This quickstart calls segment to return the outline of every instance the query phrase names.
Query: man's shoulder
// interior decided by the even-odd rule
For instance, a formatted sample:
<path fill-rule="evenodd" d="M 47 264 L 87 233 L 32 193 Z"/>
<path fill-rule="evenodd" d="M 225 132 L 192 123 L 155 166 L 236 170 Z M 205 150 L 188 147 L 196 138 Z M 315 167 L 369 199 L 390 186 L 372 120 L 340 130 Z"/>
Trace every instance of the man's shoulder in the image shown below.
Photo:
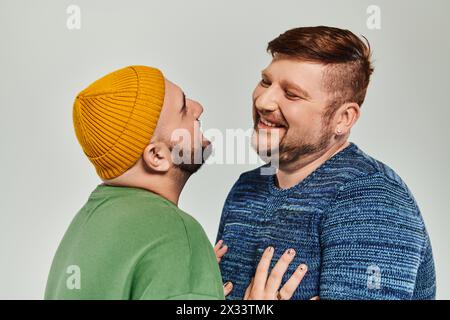
<path fill-rule="evenodd" d="M 422 215 L 417 203 L 411 191 L 401 177 L 388 165 L 366 154 L 358 148 L 349 159 L 351 158 L 355 165 L 355 170 L 343 170 L 349 172 L 346 179 L 341 179 L 337 187 L 336 193 L 328 208 L 325 213 L 323 222 L 335 223 L 335 220 L 347 223 L 354 225 L 358 221 L 370 221 L 367 223 L 380 223 L 395 224 L 412 227 L 420 234 L 426 234 L 425 227 Z"/>
<path fill-rule="evenodd" d="M 152 230 L 153 234 L 145 232 L 151 237 L 155 235 L 161 234 L 165 237 L 174 237 L 178 239 L 177 241 L 196 241 L 206 241 L 207 239 L 206 233 L 200 223 L 193 216 L 169 201 L 158 196 L 160 199 L 156 200 L 154 196 L 150 199 L 135 199 L 135 201 L 142 201 L 142 205 L 141 210 L 137 210 L 130 219 L 133 219 L 134 215 L 137 219 L 132 224 L 141 223 L 149 229 L 146 230 Z"/>
<path fill-rule="evenodd" d="M 203 227 L 202 226 L 197 220 L 197 219 L 190 214 L 178 208 L 177 209 L 177 214 L 180 219 L 181 219 L 183 226 L 183 227 L 186 231 L 187 236 L 190 238 L 194 237 L 198 239 L 199 238 L 206 240 L 207 238 L 206 234 Z"/>
<path fill-rule="evenodd" d="M 186 233 L 186 225 L 194 225 L 193 218 L 181 210 L 174 204 L 160 196 L 149 192 L 144 191 L 142 192 L 135 192 L 115 197 L 106 197 L 103 199 L 94 200 L 88 208 L 93 212 L 88 212 L 89 218 L 86 223 L 94 230 L 99 230 L 100 232 L 116 234 L 118 240 L 122 234 L 127 238 L 133 238 L 140 239 L 145 241 L 163 236 L 166 237 L 173 235 L 179 237 Z"/>
<path fill-rule="evenodd" d="M 405 199 L 409 199 L 410 205 L 417 206 L 413 195 L 409 188 L 402 178 L 395 172 L 395 170 L 385 163 L 367 154 L 359 148 L 355 146 L 355 147 L 349 158 L 348 164 L 342 173 L 344 177 L 341 181 L 338 190 L 342 192 L 358 190 L 360 191 L 365 190 L 365 192 L 370 191 L 369 194 L 374 195 L 380 192 Z"/>

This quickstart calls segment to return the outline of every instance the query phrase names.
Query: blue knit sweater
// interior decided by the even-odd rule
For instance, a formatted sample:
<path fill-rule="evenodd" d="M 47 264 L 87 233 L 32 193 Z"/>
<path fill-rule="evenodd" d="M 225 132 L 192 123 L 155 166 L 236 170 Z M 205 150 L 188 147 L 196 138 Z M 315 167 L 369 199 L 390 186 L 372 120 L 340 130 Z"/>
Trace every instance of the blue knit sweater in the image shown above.
<path fill-rule="evenodd" d="M 436 286 L 434 265 L 430 241 L 419 209 L 409 189 L 401 179 L 391 168 L 367 155 L 353 143 L 328 160 L 296 186 L 288 189 L 279 189 L 275 183 L 275 176 L 260 175 L 260 168 L 242 174 L 231 190 L 224 205 L 217 240 L 222 239 L 230 248 L 220 264 L 223 281 L 232 281 L 235 287 L 228 299 L 242 299 L 264 249 L 270 245 L 276 249 L 271 268 L 287 248 L 294 248 L 297 254 L 283 279 L 283 285 L 299 264 L 305 262 L 308 266 L 308 272 L 292 299 L 308 299 L 319 294 L 322 299 L 434 299 Z"/>

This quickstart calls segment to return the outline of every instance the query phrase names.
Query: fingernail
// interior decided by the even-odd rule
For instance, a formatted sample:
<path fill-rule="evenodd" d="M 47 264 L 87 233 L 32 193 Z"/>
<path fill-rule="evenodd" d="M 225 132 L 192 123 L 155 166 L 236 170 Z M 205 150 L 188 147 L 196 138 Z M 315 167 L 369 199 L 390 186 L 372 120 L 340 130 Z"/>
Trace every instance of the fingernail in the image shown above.
<path fill-rule="evenodd" d="M 272 245 L 271 247 L 270 245 L 267 249 L 267 252 L 271 252 L 273 249 Z"/>
<path fill-rule="evenodd" d="M 288 249 L 287 252 L 288 255 L 293 256 L 295 255 L 295 250 L 293 249 Z"/>
<path fill-rule="evenodd" d="M 231 285 L 231 281 L 230 283 L 229 281 L 225 283 L 224 286 L 225 287 L 227 287 Z"/>
<path fill-rule="evenodd" d="M 300 267 L 301 272 L 302 271 L 306 271 L 307 270 L 307 266 L 304 264 L 303 263 Z"/>

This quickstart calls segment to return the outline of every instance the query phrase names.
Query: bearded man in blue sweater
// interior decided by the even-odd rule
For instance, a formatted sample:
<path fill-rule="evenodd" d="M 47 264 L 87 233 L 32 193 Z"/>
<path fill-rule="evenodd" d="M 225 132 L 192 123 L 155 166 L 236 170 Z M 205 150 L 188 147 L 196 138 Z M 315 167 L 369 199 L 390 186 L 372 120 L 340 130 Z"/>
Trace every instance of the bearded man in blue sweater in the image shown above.
<path fill-rule="evenodd" d="M 253 94 L 253 109 L 255 136 L 254 146 L 260 155 L 267 155 L 272 164 L 277 160 L 276 171 L 267 175 L 270 164 L 241 175 L 229 193 L 224 206 L 217 238 L 227 245 L 229 251 L 222 257 L 220 265 L 224 282 L 231 281 L 234 287 L 228 299 L 242 299 L 255 271 L 264 249 L 271 246 L 275 249 L 273 265 L 287 248 L 293 248 L 297 254 L 285 274 L 281 285 L 286 282 L 299 264 L 305 263 L 309 270 L 291 299 L 307 299 L 318 295 L 322 299 L 434 299 L 436 290 L 434 265 L 430 241 L 418 206 L 407 186 L 391 168 L 368 155 L 348 139 L 352 128 L 358 120 L 373 69 L 370 46 L 350 31 L 329 27 L 308 27 L 289 30 L 269 43 L 268 50 L 274 59 L 262 73 L 262 77 Z M 282 288 L 277 298 L 285 299 Z"/>

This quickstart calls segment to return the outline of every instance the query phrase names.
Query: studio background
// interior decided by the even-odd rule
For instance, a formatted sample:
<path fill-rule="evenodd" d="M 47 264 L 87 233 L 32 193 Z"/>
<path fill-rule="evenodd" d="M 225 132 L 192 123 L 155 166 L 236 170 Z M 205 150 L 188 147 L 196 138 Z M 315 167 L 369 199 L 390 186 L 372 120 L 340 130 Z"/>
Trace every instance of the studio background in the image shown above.
<path fill-rule="evenodd" d="M 423 1 L 375 0 L 306 1 L 168 0 L 163 1 L 49 0 L 0 0 L 0 129 L 2 182 L 0 188 L 0 299 L 42 299 L 52 259 L 58 244 L 72 219 L 99 181 L 94 170 L 77 143 L 72 124 L 72 105 L 75 95 L 100 76 L 127 65 L 140 64 L 160 67 L 167 78 L 181 86 L 188 96 L 201 102 L 205 109 L 202 119 L 204 129 L 247 129 L 251 127 L 251 94 L 259 78 L 260 72 L 271 60 L 265 49 L 268 41 L 292 27 L 326 25 L 349 29 L 368 38 L 374 51 L 375 71 L 361 115 L 349 138 L 365 152 L 393 168 L 409 186 L 419 204 L 431 238 L 437 271 L 438 299 L 450 299 L 450 220 L 448 203 L 450 194 L 449 100 L 450 48 L 450 2 L 446 0 Z M 229 190 L 241 172 L 255 168 L 254 164 L 240 165 L 207 165 L 191 178 L 181 196 L 180 207 L 195 217 L 204 227 L 211 241 L 215 239 L 223 202 Z M 381 29 L 369 29 L 367 7 L 374 4 L 380 8 Z M 81 29 L 69 29 L 67 8 L 72 5 L 80 7 Z"/>

